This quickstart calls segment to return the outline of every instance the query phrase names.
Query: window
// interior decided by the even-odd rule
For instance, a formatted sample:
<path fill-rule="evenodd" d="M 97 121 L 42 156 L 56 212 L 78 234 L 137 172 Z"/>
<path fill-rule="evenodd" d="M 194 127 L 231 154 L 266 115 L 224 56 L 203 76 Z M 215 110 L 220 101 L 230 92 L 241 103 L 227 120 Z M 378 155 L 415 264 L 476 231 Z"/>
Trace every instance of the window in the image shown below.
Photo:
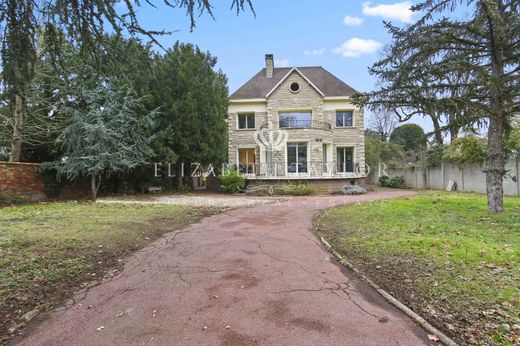
<path fill-rule="evenodd" d="M 294 93 L 298 92 L 300 90 L 300 86 L 299 83 L 295 82 L 294 82 L 290 84 L 290 91 Z"/>
<path fill-rule="evenodd" d="M 354 165 L 353 158 L 353 148 L 349 147 L 338 147 L 337 150 L 337 171 L 341 173 L 352 172 L 353 172 Z"/>
<path fill-rule="evenodd" d="M 255 115 L 253 114 L 239 114 L 238 117 L 238 128 L 241 129 L 254 129 L 255 127 Z"/>
<path fill-rule="evenodd" d="M 351 111 L 337 111 L 336 114 L 336 127 L 352 127 L 353 125 L 353 112 Z"/>
<path fill-rule="evenodd" d="M 284 112 L 279 114 L 279 128 L 310 128 L 312 124 L 312 112 Z"/>
<path fill-rule="evenodd" d="M 288 173 L 307 173 L 307 143 L 287 143 L 287 169 Z"/>
<path fill-rule="evenodd" d="M 255 155 L 255 149 L 253 148 L 240 148 L 239 150 L 238 148 L 239 167 L 239 171 L 244 174 L 250 174 L 254 173 Z"/>

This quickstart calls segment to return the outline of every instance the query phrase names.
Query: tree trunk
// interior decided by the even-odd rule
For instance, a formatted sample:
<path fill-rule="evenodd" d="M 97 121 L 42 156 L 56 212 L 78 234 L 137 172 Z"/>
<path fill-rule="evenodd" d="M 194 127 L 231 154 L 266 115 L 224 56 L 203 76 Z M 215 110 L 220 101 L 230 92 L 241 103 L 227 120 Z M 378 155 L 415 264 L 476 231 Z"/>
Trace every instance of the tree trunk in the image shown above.
<path fill-rule="evenodd" d="M 22 134 L 24 123 L 24 116 L 25 118 L 24 109 L 23 98 L 19 95 L 15 95 L 14 120 L 13 137 L 12 137 L 10 157 L 9 156 L 9 161 L 14 162 L 19 162 L 21 157 L 22 139 Z"/>
<path fill-rule="evenodd" d="M 506 85 L 505 81 L 504 58 L 504 52 L 503 45 L 505 41 L 503 34 L 504 28 L 496 28 L 504 24 L 495 18 L 495 10 L 501 11 L 504 7 L 500 6 L 495 9 L 491 9 L 489 3 L 481 2 L 487 17 L 488 22 L 491 68 L 490 84 L 489 88 L 490 94 L 490 110 L 488 136 L 488 156 L 486 160 L 486 186 L 488 201 L 488 211 L 494 213 L 503 213 L 503 177 L 506 173 L 505 168 L 505 155 L 503 147 L 503 143 L 505 135 L 506 110 L 504 97 Z"/>
<path fill-rule="evenodd" d="M 93 173 L 91 175 L 91 200 L 95 202 L 97 198 L 97 194 L 100 187 L 101 181 L 101 174 L 98 181 L 96 183 L 96 178 L 97 174 Z"/>
<path fill-rule="evenodd" d="M 488 212 L 499 213 L 504 212 L 503 205 L 503 177 L 505 173 L 505 156 L 503 152 L 503 142 L 504 126 L 503 121 L 501 118 L 491 115 L 488 133 L 488 147 L 489 153 L 486 162 L 486 187 L 488 199 Z"/>
<path fill-rule="evenodd" d="M 456 126 L 451 126 L 449 130 L 450 136 L 450 141 L 453 141 L 458 138 L 459 130 L 460 129 Z"/>
<path fill-rule="evenodd" d="M 96 200 L 97 195 L 96 184 L 96 174 L 92 173 L 91 176 L 91 200 L 95 202 Z"/>
<path fill-rule="evenodd" d="M 443 138 L 440 123 L 438 118 L 436 114 L 434 113 L 430 113 L 430 117 L 432 121 L 434 129 L 434 134 L 435 140 L 437 144 L 442 145 L 443 143 Z"/>

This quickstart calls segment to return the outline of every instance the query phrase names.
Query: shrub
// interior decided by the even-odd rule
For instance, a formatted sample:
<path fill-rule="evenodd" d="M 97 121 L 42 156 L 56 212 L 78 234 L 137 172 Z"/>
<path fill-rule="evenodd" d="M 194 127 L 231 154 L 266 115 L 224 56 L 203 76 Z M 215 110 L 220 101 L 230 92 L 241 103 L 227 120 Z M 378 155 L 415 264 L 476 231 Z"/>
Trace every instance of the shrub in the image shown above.
<path fill-rule="evenodd" d="M 441 165 L 442 162 L 445 149 L 445 146 L 441 145 L 436 145 L 429 148 L 426 152 L 425 159 L 425 163 L 428 165 L 433 166 L 437 166 Z"/>
<path fill-rule="evenodd" d="M 484 139 L 473 136 L 467 136 L 465 137 L 457 138 L 450 143 L 445 152 L 443 157 L 446 161 L 462 165 L 462 164 L 475 163 L 481 162 L 485 160 L 487 155 L 487 151 L 486 144 Z"/>
<path fill-rule="evenodd" d="M 391 177 L 387 176 L 381 176 L 379 179 L 379 184 L 384 187 L 397 188 L 407 188 L 404 177 L 402 176 L 395 176 Z"/>
<path fill-rule="evenodd" d="M 315 194 L 315 190 L 308 183 L 304 182 L 289 182 L 279 187 L 275 187 L 275 193 L 282 195 L 302 196 L 306 196 Z"/>
<path fill-rule="evenodd" d="M 57 172 L 60 166 L 60 163 L 56 161 L 46 162 L 41 163 L 37 171 L 41 178 L 44 184 L 44 191 L 48 199 L 53 199 L 58 197 L 62 186 L 62 182 L 57 179 Z"/>
<path fill-rule="evenodd" d="M 239 193 L 243 191 L 246 185 L 246 181 L 244 176 L 239 172 L 235 168 L 229 169 L 222 174 L 219 179 L 220 183 L 220 187 L 227 193 Z"/>

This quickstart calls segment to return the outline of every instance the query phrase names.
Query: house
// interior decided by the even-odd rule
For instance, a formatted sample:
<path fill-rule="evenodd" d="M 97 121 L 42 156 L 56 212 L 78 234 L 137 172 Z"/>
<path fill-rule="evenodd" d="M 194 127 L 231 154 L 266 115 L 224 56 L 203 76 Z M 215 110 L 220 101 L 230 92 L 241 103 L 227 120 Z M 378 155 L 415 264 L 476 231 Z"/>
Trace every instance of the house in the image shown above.
<path fill-rule="evenodd" d="M 306 180 L 314 184 L 335 187 L 348 183 L 352 184 L 366 177 L 364 142 L 364 125 L 363 110 L 349 102 L 349 98 L 357 91 L 320 66 L 283 68 L 274 67 L 273 54 L 266 54 L 265 59 L 266 66 L 229 97 L 228 119 L 229 163 L 245 174 L 249 184 L 274 184 L 289 180 Z"/>

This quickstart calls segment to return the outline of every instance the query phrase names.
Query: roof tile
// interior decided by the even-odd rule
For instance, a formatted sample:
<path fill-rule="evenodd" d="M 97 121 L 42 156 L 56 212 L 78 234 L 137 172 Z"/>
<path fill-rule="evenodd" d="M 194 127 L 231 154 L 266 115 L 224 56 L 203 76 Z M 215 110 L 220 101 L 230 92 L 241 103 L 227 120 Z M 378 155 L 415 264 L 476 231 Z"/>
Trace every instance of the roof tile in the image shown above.
<path fill-rule="evenodd" d="M 265 68 L 262 69 L 254 76 L 230 96 L 231 100 L 260 98 L 264 98 L 276 85 L 281 80 L 293 69 L 289 67 L 285 68 L 274 68 L 273 77 L 268 79 L 265 75 Z M 310 67 L 298 67 L 296 68 L 319 89 L 323 92 L 324 96 L 351 96 L 357 91 L 320 66 L 312 66 Z"/>

